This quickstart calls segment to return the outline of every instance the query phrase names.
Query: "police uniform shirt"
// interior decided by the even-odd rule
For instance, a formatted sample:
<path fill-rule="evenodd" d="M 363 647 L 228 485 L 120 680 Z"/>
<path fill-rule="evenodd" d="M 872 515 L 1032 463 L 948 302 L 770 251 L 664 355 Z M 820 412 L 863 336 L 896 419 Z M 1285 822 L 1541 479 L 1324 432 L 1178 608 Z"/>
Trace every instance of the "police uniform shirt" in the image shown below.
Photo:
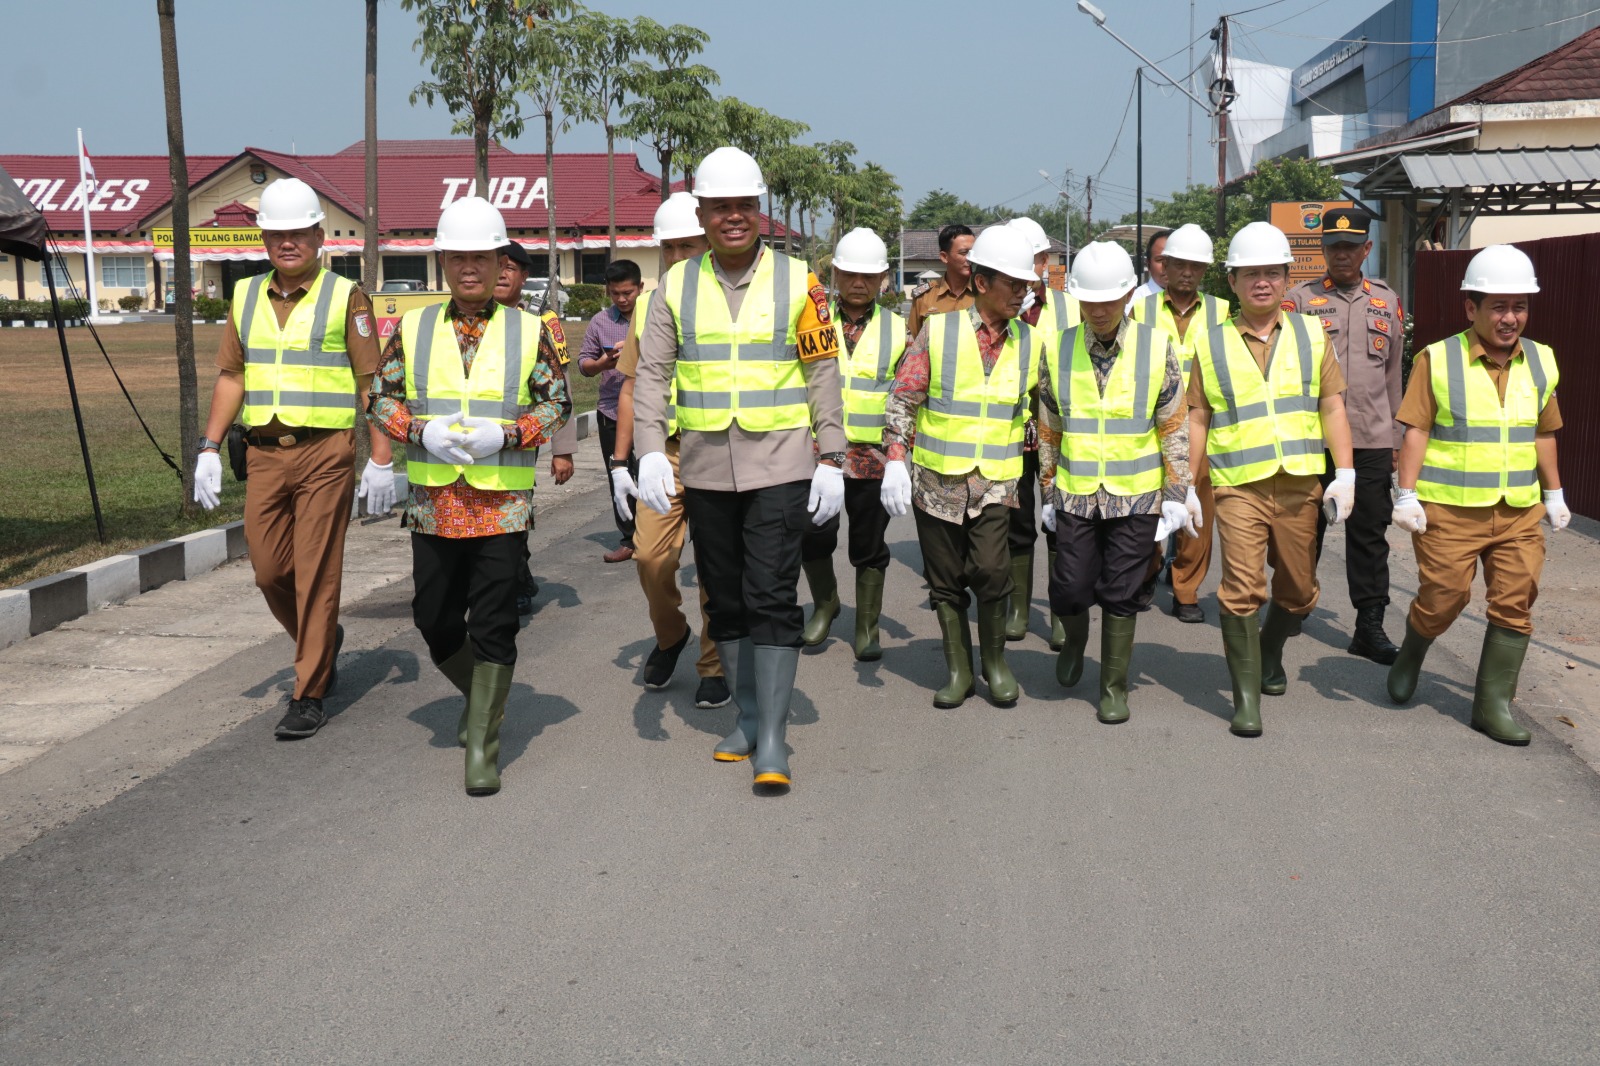
<path fill-rule="evenodd" d="M 933 315 L 971 307 L 975 300 L 975 291 L 970 280 L 965 290 L 960 295 L 952 291 L 945 277 L 941 277 L 929 283 L 924 283 L 913 290 L 911 306 L 907 318 L 907 338 L 915 338 L 929 317 Z"/>
<path fill-rule="evenodd" d="M 1290 291 L 1282 305 L 1285 310 L 1308 315 L 1321 321 L 1347 382 L 1345 401 L 1353 448 L 1394 450 L 1400 446 L 1402 430 L 1395 420 L 1401 403 L 1404 320 L 1398 295 L 1384 281 L 1365 278 L 1350 288 L 1340 288 L 1327 276 L 1302 283 Z"/>

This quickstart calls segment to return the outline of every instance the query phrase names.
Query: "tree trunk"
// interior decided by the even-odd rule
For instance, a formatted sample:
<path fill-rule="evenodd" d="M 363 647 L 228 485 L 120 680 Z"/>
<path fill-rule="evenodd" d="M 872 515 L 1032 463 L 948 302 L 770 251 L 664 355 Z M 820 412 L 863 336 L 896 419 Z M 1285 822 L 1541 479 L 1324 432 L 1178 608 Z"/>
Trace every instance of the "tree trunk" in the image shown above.
<path fill-rule="evenodd" d="M 485 110 L 475 114 L 474 125 L 474 139 L 476 163 L 475 195 L 489 199 L 488 151 L 488 136 L 489 116 Z"/>
<path fill-rule="evenodd" d="M 793 254 L 792 230 L 791 226 L 793 202 L 786 199 L 784 203 L 785 211 L 784 224 L 785 228 L 784 243 L 784 249 L 787 254 Z"/>
<path fill-rule="evenodd" d="M 379 284 L 380 262 L 378 206 L 377 139 L 377 0 L 366 0 L 365 85 L 364 113 L 365 141 L 364 239 L 362 258 L 362 287 L 368 294 L 376 292 Z M 371 454 L 371 441 L 362 407 L 362 397 L 356 398 L 357 431 L 354 435 L 355 449 L 354 469 L 364 471 Z M 358 509 L 352 508 L 352 517 Z"/>
<path fill-rule="evenodd" d="M 607 143 L 608 212 L 608 263 L 615 259 L 617 238 L 616 227 L 616 193 L 614 159 L 614 128 L 609 121 L 605 124 Z"/>
<path fill-rule="evenodd" d="M 555 304 L 549 308 L 559 310 L 558 292 L 559 288 L 559 253 L 557 249 L 556 208 L 553 168 L 555 130 L 552 110 L 546 110 L 544 114 L 545 126 L 546 198 L 548 217 L 547 282 L 547 300 Z"/>
<path fill-rule="evenodd" d="M 659 159 L 661 167 L 661 200 L 664 204 L 670 196 L 671 176 L 671 166 L 673 154 L 672 150 L 668 149 L 660 154 Z"/>
<path fill-rule="evenodd" d="M 172 194 L 173 262 L 175 347 L 178 373 L 180 429 L 179 463 L 182 480 L 182 511 L 187 517 L 196 514 L 199 506 L 194 502 L 193 465 L 188 459 L 195 455 L 199 436 L 198 399 L 193 326 L 192 266 L 190 261 L 188 179 L 183 130 L 181 96 L 175 24 L 175 0 L 157 0 L 160 35 Z"/>
<path fill-rule="evenodd" d="M 774 217 L 774 199 L 772 190 L 769 185 L 767 193 L 766 227 L 767 231 L 766 236 L 767 243 L 771 244 L 775 236 L 772 230 L 772 221 Z"/>

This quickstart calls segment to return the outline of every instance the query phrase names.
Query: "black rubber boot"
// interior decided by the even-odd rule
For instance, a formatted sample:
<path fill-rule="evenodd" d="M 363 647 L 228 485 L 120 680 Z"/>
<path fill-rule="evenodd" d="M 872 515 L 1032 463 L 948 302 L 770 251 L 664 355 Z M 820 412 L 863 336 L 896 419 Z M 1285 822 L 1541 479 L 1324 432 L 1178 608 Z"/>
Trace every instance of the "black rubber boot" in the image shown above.
<path fill-rule="evenodd" d="M 972 658 L 972 645 L 970 625 L 965 612 L 953 605 L 941 604 L 935 610 L 941 630 L 943 650 L 950 675 L 945 686 L 936 691 L 933 706 L 946 709 L 958 707 L 975 692 Z"/>
<path fill-rule="evenodd" d="M 1005 659 L 1006 635 L 1005 624 L 1008 600 L 999 600 L 991 603 L 980 603 L 977 607 L 980 658 L 991 704 L 1008 708 L 1018 700 L 1019 687 Z"/>
<path fill-rule="evenodd" d="M 468 706 L 465 766 L 465 787 L 468 795 L 488 795 L 498 792 L 501 786 L 498 769 L 499 735 L 514 668 L 510 666 L 479 661 L 474 666 Z"/>
<path fill-rule="evenodd" d="M 1130 716 L 1128 700 L 1128 679 L 1137 623 L 1137 615 L 1122 617 L 1102 613 L 1102 644 L 1100 670 L 1100 697 L 1097 718 L 1101 723 L 1116 724 L 1127 721 Z"/>
<path fill-rule="evenodd" d="M 469 701 L 464 702 L 458 724 L 458 746 L 465 746 L 466 740 L 468 711 L 475 658 L 470 640 L 467 640 L 458 651 L 444 660 L 435 664 L 441 672 Z"/>
<path fill-rule="evenodd" d="M 1259 623 L 1259 640 L 1261 692 L 1268 695 L 1283 695 L 1287 688 L 1287 677 L 1282 662 L 1282 655 L 1285 643 L 1289 637 L 1299 634 L 1303 617 L 1291 614 L 1270 600 Z"/>
<path fill-rule="evenodd" d="M 1486 631 L 1477 674 L 1470 723 L 1471 727 L 1502 743 L 1515 746 L 1527 745 L 1531 738 L 1530 732 L 1517 724 L 1509 711 L 1531 637 L 1491 624 Z"/>
<path fill-rule="evenodd" d="M 1230 724 L 1230 731 L 1240 737 L 1259 737 L 1263 732 L 1260 712 L 1261 678 L 1261 657 L 1259 624 L 1256 614 L 1236 615 L 1219 612 L 1226 658 L 1233 684 L 1234 716 Z"/>
<path fill-rule="evenodd" d="M 1392 665 L 1396 660 L 1399 650 L 1386 635 L 1383 624 L 1385 610 L 1382 605 L 1358 608 L 1357 622 L 1347 651 L 1383 665 Z"/>
<path fill-rule="evenodd" d="M 803 563 L 803 568 L 813 599 L 813 610 L 803 629 L 802 639 L 805 646 L 812 647 L 819 645 L 827 639 L 832 623 L 840 611 L 838 588 L 831 557 Z"/>
<path fill-rule="evenodd" d="M 754 784 L 770 786 L 789 786 L 790 780 L 786 742 L 786 729 L 800 649 L 777 646 L 754 646 L 755 685 L 758 708 L 757 740 L 753 760 Z"/>
<path fill-rule="evenodd" d="M 755 747 L 757 732 L 758 704 L 755 685 L 754 644 L 748 637 L 736 641 L 718 642 L 717 647 L 725 679 L 732 693 L 737 712 L 734 730 L 715 747 L 713 758 L 718 761 L 741 761 L 749 757 Z"/>
<path fill-rule="evenodd" d="M 1417 687 L 1421 668 L 1433 640 L 1419 636 L 1412 628 L 1408 619 L 1402 644 L 1387 676 L 1387 689 L 1391 700 L 1399 705 L 1411 701 Z"/>
<path fill-rule="evenodd" d="M 882 653 L 879 637 L 879 620 L 881 612 L 885 573 L 881 570 L 869 568 L 856 571 L 856 627 L 853 649 L 855 659 L 866 662 L 881 660 Z"/>
<path fill-rule="evenodd" d="M 1010 568 L 1014 587 L 1008 601 L 1008 607 L 1005 617 L 1005 638 L 1009 641 L 1018 641 L 1027 636 L 1033 584 L 1033 570 L 1034 556 L 1031 550 L 1026 554 L 1013 554 L 1010 558 Z"/>
<path fill-rule="evenodd" d="M 1075 686 L 1081 678 L 1084 666 L 1084 656 L 1088 639 L 1089 617 L 1087 611 L 1079 614 L 1061 617 L 1064 638 L 1056 661 L 1056 676 L 1059 684 L 1067 688 Z"/>
<path fill-rule="evenodd" d="M 1060 617 L 1052 610 L 1050 614 L 1051 634 L 1049 640 L 1049 646 L 1051 650 L 1059 652 L 1064 646 L 1067 638 L 1065 628 Z M 1050 569 L 1049 573 L 1053 575 L 1055 568 L 1056 553 L 1055 549 L 1048 549 L 1047 554 L 1047 562 Z"/>

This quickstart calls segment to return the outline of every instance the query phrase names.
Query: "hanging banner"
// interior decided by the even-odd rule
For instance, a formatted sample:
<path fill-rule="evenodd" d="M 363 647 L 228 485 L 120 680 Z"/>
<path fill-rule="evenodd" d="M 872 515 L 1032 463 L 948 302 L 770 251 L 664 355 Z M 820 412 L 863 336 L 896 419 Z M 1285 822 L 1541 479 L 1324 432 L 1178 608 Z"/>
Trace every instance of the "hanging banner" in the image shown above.
<path fill-rule="evenodd" d="M 257 228 L 231 228 L 208 227 L 190 229 L 188 237 L 192 248 L 236 247 L 243 246 L 262 246 L 261 230 Z M 171 249 L 174 245 L 174 231 L 169 228 L 151 229 L 152 242 L 156 248 Z"/>

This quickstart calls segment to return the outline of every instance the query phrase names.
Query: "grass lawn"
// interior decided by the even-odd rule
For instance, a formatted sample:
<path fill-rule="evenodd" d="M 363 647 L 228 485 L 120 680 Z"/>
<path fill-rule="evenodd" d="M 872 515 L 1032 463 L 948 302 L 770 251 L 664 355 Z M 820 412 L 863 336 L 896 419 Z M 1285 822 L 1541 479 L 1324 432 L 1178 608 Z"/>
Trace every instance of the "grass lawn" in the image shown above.
<path fill-rule="evenodd" d="M 107 532 L 107 544 L 99 544 L 56 333 L 51 329 L 0 329 L 0 382 L 4 382 L 10 414 L 0 425 L 11 458 L 0 466 L 0 589 L 241 517 L 245 487 L 225 471 L 221 506 L 188 520 L 181 513 L 181 482 L 145 436 L 86 328 L 68 329 L 67 336 Z M 146 422 L 167 452 L 184 463 L 193 460 L 178 455 L 178 398 L 173 326 L 167 321 L 102 327 L 100 336 Z M 195 327 L 200 419 L 203 428 L 215 375 L 213 361 L 223 326 Z M 575 361 L 569 369 L 576 413 L 593 409 L 598 381 L 576 373 L 575 355 L 587 323 L 571 323 L 567 332 Z"/>

